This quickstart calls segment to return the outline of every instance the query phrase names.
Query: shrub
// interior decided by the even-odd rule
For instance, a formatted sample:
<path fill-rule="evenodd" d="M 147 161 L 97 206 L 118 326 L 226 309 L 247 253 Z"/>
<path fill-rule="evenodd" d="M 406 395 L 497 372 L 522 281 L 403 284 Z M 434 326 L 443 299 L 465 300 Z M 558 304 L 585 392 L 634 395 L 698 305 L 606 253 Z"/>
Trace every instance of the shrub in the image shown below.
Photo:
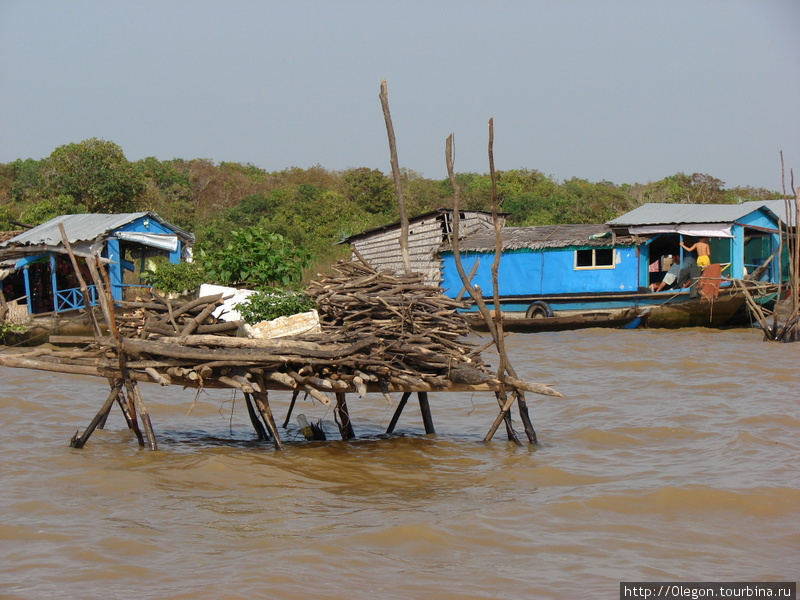
<path fill-rule="evenodd" d="M 156 266 L 155 270 L 147 270 L 142 272 L 141 277 L 142 282 L 166 293 L 181 293 L 193 290 L 206 281 L 206 274 L 204 268 L 196 263 L 182 262 L 173 264 L 165 257 L 159 257 L 155 260 Z"/>
<path fill-rule="evenodd" d="M 289 316 L 307 311 L 315 307 L 312 299 L 302 292 L 293 290 L 280 290 L 276 289 L 269 291 L 259 291 L 249 295 L 245 302 L 236 304 L 234 308 L 240 312 L 244 321 L 251 325 L 262 321 L 271 320 L 283 316 Z"/>

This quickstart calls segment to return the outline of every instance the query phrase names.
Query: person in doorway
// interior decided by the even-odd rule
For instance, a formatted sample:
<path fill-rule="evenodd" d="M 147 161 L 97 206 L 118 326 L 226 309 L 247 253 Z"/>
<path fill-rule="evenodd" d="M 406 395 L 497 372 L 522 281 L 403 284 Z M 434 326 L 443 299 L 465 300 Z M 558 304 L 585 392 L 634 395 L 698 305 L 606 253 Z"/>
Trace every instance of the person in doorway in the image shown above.
<path fill-rule="evenodd" d="M 703 236 L 700 240 L 691 246 L 687 246 L 682 242 L 680 242 L 681 247 L 689 252 L 696 251 L 697 255 L 697 265 L 702 268 L 711 264 L 710 257 L 710 247 L 708 243 L 709 239 Z"/>
<path fill-rule="evenodd" d="M 681 271 L 680 256 L 676 254 L 672 256 L 672 263 L 661 282 L 653 287 L 653 292 L 659 292 L 666 288 L 672 288 L 677 281 Z"/>

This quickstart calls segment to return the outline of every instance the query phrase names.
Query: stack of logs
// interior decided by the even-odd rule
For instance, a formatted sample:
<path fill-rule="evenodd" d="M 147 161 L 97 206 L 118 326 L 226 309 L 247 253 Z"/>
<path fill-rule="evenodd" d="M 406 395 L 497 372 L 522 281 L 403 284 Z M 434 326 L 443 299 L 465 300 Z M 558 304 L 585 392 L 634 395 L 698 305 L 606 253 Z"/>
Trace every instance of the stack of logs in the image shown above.
<path fill-rule="evenodd" d="M 222 294 L 211 295 L 187 301 L 175 301 L 151 291 L 152 300 L 145 302 L 122 302 L 123 313 L 116 316 L 119 333 L 124 337 L 146 339 L 150 337 L 187 335 L 194 334 L 235 335 L 239 326 L 236 321 L 222 321 L 211 314 L 223 304 Z"/>
<path fill-rule="evenodd" d="M 300 390 L 325 403 L 330 402 L 324 392 L 356 392 L 363 396 L 370 386 L 384 392 L 408 389 L 423 391 L 451 388 L 454 384 L 477 385 L 492 379 L 475 345 L 460 338 L 470 333 L 465 319 L 455 311 L 463 305 L 442 295 L 438 287 L 422 284 L 420 275 L 395 276 L 353 263 L 341 262 L 335 268 L 339 275 L 314 282 L 306 291 L 315 302 L 322 324 L 322 333 L 275 339 L 253 339 L 204 333 L 237 326 L 237 323 L 206 323 L 212 311 L 224 300 L 219 296 L 211 296 L 181 304 L 150 303 L 137 309 L 136 324 L 126 320 L 121 347 L 133 372 L 144 371 L 148 380 L 165 385 L 176 383 L 181 385 L 236 388 L 246 393 L 260 392 L 265 385 Z M 113 369 L 117 363 L 114 340 L 105 337 L 89 347 L 108 350 L 104 359 L 95 358 L 98 367 Z M 161 315 L 153 314 L 153 307 L 169 309 Z"/>

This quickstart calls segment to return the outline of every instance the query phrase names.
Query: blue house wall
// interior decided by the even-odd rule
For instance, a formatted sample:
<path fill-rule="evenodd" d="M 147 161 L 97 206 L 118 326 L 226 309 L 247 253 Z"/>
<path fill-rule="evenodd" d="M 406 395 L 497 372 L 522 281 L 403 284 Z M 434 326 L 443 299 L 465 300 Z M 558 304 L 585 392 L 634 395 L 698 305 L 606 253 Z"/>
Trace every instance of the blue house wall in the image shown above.
<path fill-rule="evenodd" d="M 108 266 L 109 277 L 112 285 L 112 295 L 115 301 L 122 300 L 123 290 L 123 275 L 126 265 L 120 253 L 120 240 L 115 237 L 108 237 L 103 255 L 112 261 Z M 142 217 L 132 221 L 117 229 L 113 232 L 129 232 L 174 235 L 174 231 L 154 219 L 146 217 Z M 180 263 L 183 247 L 183 242 L 179 237 L 177 250 L 169 252 L 169 263 Z M 129 270 L 133 270 L 133 265 L 128 265 Z"/>
<path fill-rule="evenodd" d="M 744 260 L 745 254 L 745 227 L 753 228 L 767 234 L 769 238 L 770 249 L 768 251 L 770 255 L 778 251 L 780 244 L 780 234 L 776 220 L 763 210 L 757 210 L 736 221 L 732 227 L 733 241 L 733 248 L 731 260 L 731 276 L 735 278 L 744 278 L 744 267 L 751 273 L 759 264 L 745 264 Z M 778 283 L 780 278 L 780 261 L 775 259 L 771 263 L 767 273 L 767 280 L 773 283 Z"/>
<path fill-rule="evenodd" d="M 498 273 L 498 290 L 500 296 L 531 296 L 555 294 L 638 291 L 638 260 L 636 247 L 614 247 L 614 266 L 606 267 L 575 267 L 575 251 L 590 248 L 589 246 L 564 248 L 524 249 L 502 252 Z M 479 265 L 471 282 L 482 289 L 485 297 L 492 294 L 491 267 L 494 260 L 494 252 L 462 253 L 462 263 L 465 271 L 470 274 L 477 260 Z M 449 297 L 456 297 L 463 286 L 455 265 L 453 252 L 442 252 L 442 286 Z"/>

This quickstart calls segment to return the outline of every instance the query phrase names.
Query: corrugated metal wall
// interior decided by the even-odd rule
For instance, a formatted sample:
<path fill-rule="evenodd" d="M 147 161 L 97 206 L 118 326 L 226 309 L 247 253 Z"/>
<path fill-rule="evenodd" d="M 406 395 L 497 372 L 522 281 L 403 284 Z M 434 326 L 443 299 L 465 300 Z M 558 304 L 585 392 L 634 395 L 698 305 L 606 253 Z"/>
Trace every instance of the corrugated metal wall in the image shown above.
<path fill-rule="evenodd" d="M 441 262 L 437 251 L 451 230 L 450 213 L 442 213 L 410 223 L 409 232 L 409 250 L 412 272 L 423 274 L 425 283 L 432 285 L 441 285 Z M 374 268 L 398 273 L 405 271 L 400 249 L 400 226 L 393 229 L 379 232 L 357 241 L 352 244 L 362 257 Z M 479 228 L 493 227 L 491 215 L 479 213 L 465 212 L 460 221 L 460 233 L 462 237 Z M 358 259 L 353 255 L 353 261 Z"/>

